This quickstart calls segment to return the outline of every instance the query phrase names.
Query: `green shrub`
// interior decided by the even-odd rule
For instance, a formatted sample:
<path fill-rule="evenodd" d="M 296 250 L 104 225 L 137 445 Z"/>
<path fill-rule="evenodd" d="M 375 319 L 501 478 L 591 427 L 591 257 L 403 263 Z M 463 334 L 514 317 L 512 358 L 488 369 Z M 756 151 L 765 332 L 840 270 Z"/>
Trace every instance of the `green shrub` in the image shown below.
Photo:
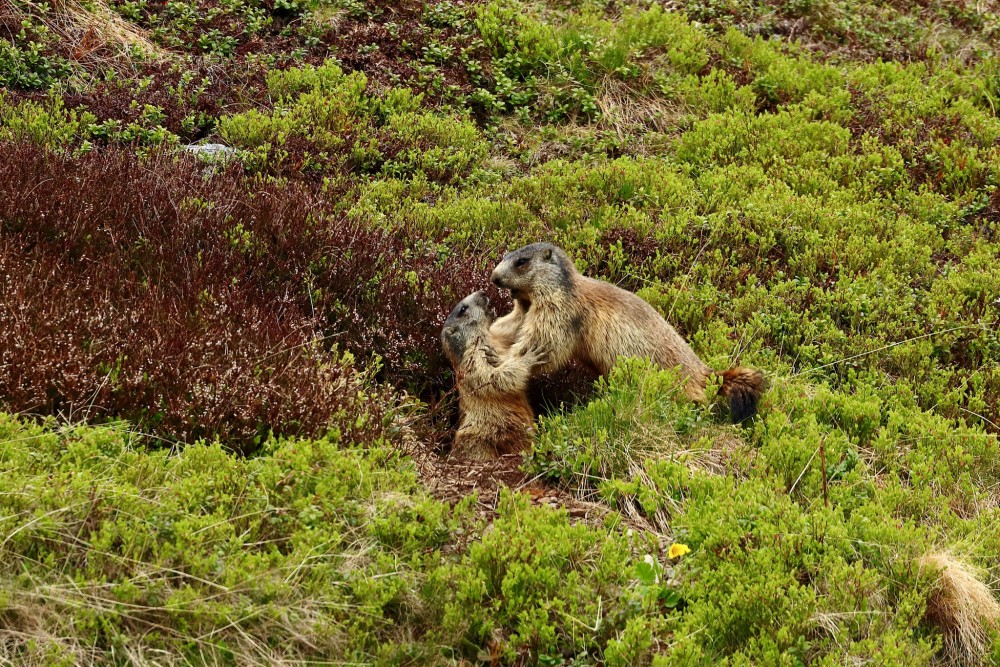
<path fill-rule="evenodd" d="M 58 56 L 45 53 L 43 45 L 34 41 L 29 41 L 21 46 L 5 41 L 0 41 L 0 87 L 28 89 L 45 89 L 51 87 L 56 82 L 69 76 L 73 70 L 69 61 Z M 21 34 L 22 41 L 27 40 L 23 30 Z"/>
<path fill-rule="evenodd" d="M 268 441 L 260 457 L 243 459 L 208 443 L 176 453 L 151 449 L 122 423 L 93 428 L 37 427 L 4 416 L 0 421 L 3 514 L 5 519 L 1 576 L 5 593 L 0 608 L 7 628 L 47 628 L 47 639 L 36 645 L 19 640 L 16 656 L 42 652 L 72 660 L 87 655 L 104 662 L 122 650 L 138 656 L 161 654 L 223 661 L 375 656 L 388 645 L 404 646 L 408 639 L 396 627 L 420 616 L 409 604 L 420 591 L 420 570 L 433 570 L 438 558 L 430 556 L 465 519 L 422 493 L 410 467 L 385 445 L 375 444 L 362 449 L 336 439 Z"/>
<path fill-rule="evenodd" d="M 345 75 L 335 62 L 329 61 L 320 67 L 306 66 L 268 74 L 268 88 L 279 103 L 273 111 L 263 112 L 255 109 L 219 118 L 219 132 L 226 141 L 244 152 L 245 160 L 254 168 L 282 174 L 309 173 L 334 174 L 345 172 L 403 177 L 419 174 L 436 182 L 449 183 L 466 177 L 484 161 L 488 151 L 478 129 L 468 121 L 429 112 L 419 113 L 421 97 L 406 89 L 391 89 L 378 96 L 368 94 L 366 77 L 360 71 Z"/>
<path fill-rule="evenodd" d="M 635 628 L 665 628 L 672 609 L 643 603 L 646 592 L 634 566 L 634 547 L 650 547 L 637 540 L 635 544 L 617 532 L 569 524 L 565 513 L 530 506 L 525 497 L 504 490 L 499 503 L 499 515 L 480 541 L 471 545 L 466 556 L 454 566 L 440 570 L 440 586 L 450 589 L 442 620 L 443 629 L 463 638 L 470 648 L 494 638 L 493 654 L 506 665 L 521 661 L 531 664 L 559 664 L 559 660 L 576 660 L 580 664 L 596 664 L 605 645 L 615 644 L 612 653 L 617 656 L 633 654 L 646 658 L 634 664 L 649 664 L 645 649 L 650 640 Z M 468 658 L 483 658 L 469 653 Z"/>
<path fill-rule="evenodd" d="M 18 2 L 0 47 L 0 141 L 4 143 L 0 270 L 7 335 L 0 339 L 0 394 L 8 411 L 84 414 L 107 424 L 78 428 L 0 417 L 0 605 L 0 663 L 47 664 L 326 662 L 401 665 L 941 664 L 955 638 L 936 606 L 940 574 L 920 567 L 928 553 L 953 553 L 992 591 L 999 564 L 1000 412 L 1000 131 L 996 17 L 973 3 L 869 3 L 844 0 L 688 0 L 683 14 L 649 3 L 582 2 L 390 3 L 383 0 L 125 0 L 113 9 L 164 49 L 163 59 L 132 60 L 83 34 L 55 35 L 67 12 Z M 487 286 L 490 265 L 507 251 L 538 239 L 562 244 L 581 271 L 637 293 L 669 320 L 713 369 L 744 364 L 764 370 L 771 383 L 758 418 L 737 430 L 682 394 L 676 374 L 636 361 L 623 363 L 581 404 L 554 406 L 541 419 L 524 474 L 569 509 L 554 511 L 506 489 L 492 494 L 494 472 L 427 459 L 452 431 L 451 370 L 437 350 L 441 318 L 464 293 Z M 238 158 L 203 172 L 191 160 L 147 154 L 181 140 L 229 142 Z M 206 440 L 169 452 L 114 420 L 128 416 L 152 436 Z M 491 492 L 445 504 L 427 492 L 479 483 Z M 969 655 L 985 665 L 1000 654 L 995 630 Z"/>
<path fill-rule="evenodd" d="M 383 166 L 382 173 L 397 178 L 418 173 L 434 182 L 447 183 L 458 180 L 483 163 L 488 153 L 488 148 L 475 125 L 468 121 L 442 117 L 431 113 L 418 114 L 406 112 L 388 115 L 385 142 L 402 145 L 398 153 Z"/>

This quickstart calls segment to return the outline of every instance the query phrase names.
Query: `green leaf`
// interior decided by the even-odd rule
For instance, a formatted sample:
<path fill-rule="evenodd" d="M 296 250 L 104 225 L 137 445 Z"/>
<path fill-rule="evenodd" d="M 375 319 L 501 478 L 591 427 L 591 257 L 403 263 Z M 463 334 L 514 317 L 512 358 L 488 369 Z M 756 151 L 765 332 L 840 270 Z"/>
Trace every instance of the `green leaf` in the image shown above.
<path fill-rule="evenodd" d="M 677 607 L 681 600 L 680 594 L 674 590 L 665 588 L 660 591 L 659 597 L 664 607 L 671 609 Z"/>
<path fill-rule="evenodd" d="M 657 579 L 657 574 L 655 568 L 647 562 L 643 561 L 636 564 L 635 569 L 637 578 L 643 585 L 650 586 L 655 584 Z"/>

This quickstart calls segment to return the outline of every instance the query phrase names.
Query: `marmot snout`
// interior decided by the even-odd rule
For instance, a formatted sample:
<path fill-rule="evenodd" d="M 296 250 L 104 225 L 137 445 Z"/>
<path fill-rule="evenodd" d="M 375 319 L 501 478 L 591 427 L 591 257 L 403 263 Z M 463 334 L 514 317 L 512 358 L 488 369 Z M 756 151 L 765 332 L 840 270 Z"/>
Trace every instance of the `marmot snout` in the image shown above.
<path fill-rule="evenodd" d="M 469 341 L 476 338 L 484 326 L 487 330 L 496 318 L 494 311 L 490 309 L 488 298 L 484 291 L 478 291 L 468 296 L 455 306 L 443 324 L 441 335 L 443 349 L 453 366 L 459 365 Z"/>
<path fill-rule="evenodd" d="M 498 287 L 510 290 L 513 300 L 530 303 L 532 295 L 543 296 L 557 290 L 569 291 L 573 288 L 572 277 L 575 269 L 564 252 L 556 246 L 548 243 L 536 243 L 508 253 L 491 274 L 491 281 Z"/>

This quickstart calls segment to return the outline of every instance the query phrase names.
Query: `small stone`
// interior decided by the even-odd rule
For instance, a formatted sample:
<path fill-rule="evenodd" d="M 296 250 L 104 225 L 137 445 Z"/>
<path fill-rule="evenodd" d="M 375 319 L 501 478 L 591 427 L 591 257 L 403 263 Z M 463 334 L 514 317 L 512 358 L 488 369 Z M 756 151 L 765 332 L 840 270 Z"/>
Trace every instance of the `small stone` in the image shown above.
<path fill-rule="evenodd" d="M 182 146 L 183 150 L 197 155 L 200 157 L 214 161 L 217 160 L 225 160 L 233 157 L 236 153 L 236 149 L 222 144 L 213 143 L 207 144 L 191 144 Z"/>

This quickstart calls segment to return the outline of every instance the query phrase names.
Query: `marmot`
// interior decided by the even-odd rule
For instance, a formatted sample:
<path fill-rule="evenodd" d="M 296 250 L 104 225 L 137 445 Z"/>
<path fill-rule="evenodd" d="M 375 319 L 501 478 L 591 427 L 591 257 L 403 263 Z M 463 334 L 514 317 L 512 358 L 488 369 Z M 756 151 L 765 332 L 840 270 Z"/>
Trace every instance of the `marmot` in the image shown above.
<path fill-rule="evenodd" d="M 679 367 L 686 379 L 685 391 L 692 400 L 702 401 L 707 379 L 716 372 L 703 363 L 680 335 L 646 302 L 634 294 L 603 281 L 582 276 L 562 249 L 550 243 L 536 243 L 508 253 L 492 273 L 491 280 L 499 287 L 509 289 L 515 302 L 514 311 L 495 321 L 489 330 L 499 350 L 510 348 L 510 354 L 517 355 L 528 347 L 547 349 L 547 362 L 536 366 L 532 373 L 553 372 L 575 357 L 605 376 L 620 357 L 646 357 L 665 369 Z M 758 371 L 745 368 L 734 368 L 723 372 L 720 393 L 727 397 L 733 421 L 738 423 L 754 415 L 765 385 L 763 375 Z"/>
<path fill-rule="evenodd" d="M 444 323 L 441 334 L 442 346 L 454 369 L 460 404 L 460 421 L 452 451 L 459 457 L 470 459 L 495 459 L 500 455 L 523 451 L 530 446 L 535 416 L 528 402 L 526 391 L 533 367 L 545 361 L 538 347 L 527 345 L 521 347 L 516 355 L 500 355 L 493 347 L 488 329 L 495 319 L 484 291 L 479 291 L 468 296 L 455 307 Z"/>

